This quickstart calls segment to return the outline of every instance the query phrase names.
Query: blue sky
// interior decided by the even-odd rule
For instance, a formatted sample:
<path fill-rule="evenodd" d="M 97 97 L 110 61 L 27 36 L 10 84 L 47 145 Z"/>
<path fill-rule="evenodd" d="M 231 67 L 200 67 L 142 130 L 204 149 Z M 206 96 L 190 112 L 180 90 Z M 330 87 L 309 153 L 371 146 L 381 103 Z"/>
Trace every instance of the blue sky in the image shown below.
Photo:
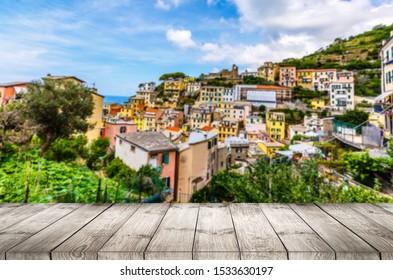
<path fill-rule="evenodd" d="M 290 0 L 98 0 L 79 1 L 0 0 L 0 59 L 0 82 L 27 81 L 39 79 L 49 73 L 53 75 L 74 75 L 86 81 L 90 87 L 95 84 L 101 94 L 133 96 L 140 82 L 157 81 L 162 73 L 181 71 L 192 76 L 227 68 L 236 62 L 240 69 L 255 69 L 266 61 L 278 61 L 290 57 L 299 57 L 325 46 L 338 37 L 345 37 L 365 31 L 380 23 L 393 24 L 393 0 L 355 0 L 351 1 L 333 0 L 328 1 Z"/>

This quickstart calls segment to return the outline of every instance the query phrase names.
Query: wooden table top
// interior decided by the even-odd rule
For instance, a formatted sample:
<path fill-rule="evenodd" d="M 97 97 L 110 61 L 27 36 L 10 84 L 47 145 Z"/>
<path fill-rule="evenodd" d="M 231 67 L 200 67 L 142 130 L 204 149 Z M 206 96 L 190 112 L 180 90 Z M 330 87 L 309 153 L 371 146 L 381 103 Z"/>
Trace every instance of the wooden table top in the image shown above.
<path fill-rule="evenodd" d="M 393 260 L 393 204 L 171 204 L 162 204 L 0 204 L 0 260 L 135 260 L 189 260 L 193 259 L 206 260 L 224 259 L 239 260 L 331 260 L 336 259 Z"/>

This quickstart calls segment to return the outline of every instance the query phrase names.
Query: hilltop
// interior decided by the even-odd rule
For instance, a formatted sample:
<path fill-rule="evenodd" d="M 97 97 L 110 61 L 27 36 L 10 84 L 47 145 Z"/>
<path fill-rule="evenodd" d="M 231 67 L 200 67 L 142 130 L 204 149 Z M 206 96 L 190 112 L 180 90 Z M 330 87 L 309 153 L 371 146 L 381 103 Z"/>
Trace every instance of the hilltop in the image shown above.
<path fill-rule="evenodd" d="M 355 85 L 356 95 L 363 96 L 376 96 L 380 94 L 380 71 L 381 63 L 379 53 L 383 40 L 389 38 L 391 29 L 393 31 L 393 24 L 388 26 L 382 25 L 377 25 L 370 30 L 358 35 L 345 38 L 336 38 L 330 45 L 300 59 L 289 58 L 280 63 L 280 66 L 295 66 L 299 69 L 303 69 L 312 68 L 316 69 L 325 68 L 331 68 L 353 70 L 357 72 L 355 76 Z"/>

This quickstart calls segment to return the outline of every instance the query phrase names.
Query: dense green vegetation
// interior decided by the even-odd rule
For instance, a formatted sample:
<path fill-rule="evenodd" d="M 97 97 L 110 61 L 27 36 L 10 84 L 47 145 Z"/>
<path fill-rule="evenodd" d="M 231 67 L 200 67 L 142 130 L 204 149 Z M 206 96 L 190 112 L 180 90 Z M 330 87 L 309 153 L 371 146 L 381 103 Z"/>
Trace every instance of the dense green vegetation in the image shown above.
<path fill-rule="evenodd" d="M 381 93 L 380 86 L 380 71 L 381 63 L 379 55 L 379 50 L 383 40 L 389 38 L 391 29 L 393 31 L 393 24 L 389 26 L 381 25 L 375 26 L 372 30 L 347 38 L 336 38 L 333 43 L 325 48 L 322 48 L 314 53 L 299 59 L 291 58 L 285 60 L 279 65 L 284 66 L 295 66 L 299 69 L 308 69 L 335 68 L 341 70 L 359 70 L 355 75 L 355 93 L 359 96 L 377 96 Z"/>
<path fill-rule="evenodd" d="M 168 73 L 161 75 L 159 79 L 160 81 L 164 81 L 170 79 L 170 78 L 175 79 L 180 78 L 184 78 L 187 76 L 184 73 L 180 72 L 176 72 L 172 73 Z"/>
<path fill-rule="evenodd" d="M 338 120 L 343 122 L 350 123 L 355 125 L 359 125 L 364 123 L 368 120 L 369 114 L 366 112 L 359 110 L 348 110 L 344 115 L 336 116 L 334 117 Z"/>
<path fill-rule="evenodd" d="M 98 202 L 121 202 L 124 198 L 128 190 L 113 180 L 103 178 L 96 174 L 85 166 L 81 164 L 50 161 L 42 157 L 38 157 L 38 149 L 34 149 L 27 152 L 20 152 L 11 147 L 3 147 L 0 165 L 0 203 L 9 202 L 29 202 L 38 203 L 61 202 L 85 202 L 89 203 Z"/>
<path fill-rule="evenodd" d="M 272 112 L 280 112 L 285 113 L 285 122 L 288 124 L 298 124 L 303 123 L 304 117 L 306 114 L 307 113 L 299 109 L 290 109 L 286 108 L 284 109 L 273 109 L 269 111 Z"/>
<path fill-rule="evenodd" d="M 317 161 L 307 160 L 301 163 L 289 162 L 275 160 L 270 164 L 269 159 L 261 158 L 256 162 L 254 167 L 250 168 L 244 175 L 229 171 L 222 171 L 213 176 L 212 180 L 208 186 L 195 193 L 190 200 L 193 202 L 225 202 L 272 203 L 301 203 L 320 202 L 324 203 L 343 202 L 393 202 L 391 198 L 381 196 L 378 192 L 361 188 L 349 188 L 347 189 L 343 186 L 335 186 L 324 176 L 319 173 Z"/>

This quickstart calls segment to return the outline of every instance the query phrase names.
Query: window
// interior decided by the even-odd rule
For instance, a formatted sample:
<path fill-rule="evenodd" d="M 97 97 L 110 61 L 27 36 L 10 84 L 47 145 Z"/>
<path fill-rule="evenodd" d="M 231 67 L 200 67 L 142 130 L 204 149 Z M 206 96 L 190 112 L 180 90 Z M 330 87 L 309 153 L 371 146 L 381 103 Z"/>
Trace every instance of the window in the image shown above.
<path fill-rule="evenodd" d="M 208 149 L 211 149 L 211 141 L 209 141 L 208 144 Z"/>
<path fill-rule="evenodd" d="M 170 177 L 164 177 L 163 180 L 165 184 L 165 185 L 168 189 L 170 186 Z"/>
<path fill-rule="evenodd" d="M 210 174 L 208 172 L 206 177 L 208 181 L 210 177 Z"/>
<path fill-rule="evenodd" d="M 121 146 L 123 142 L 120 138 L 119 143 Z"/>
<path fill-rule="evenodd" d="M 121 126 L 120 129 L 120 133 L 125 133 L 126 131 L 126 127 L 125 126 Z"/>
<path fill-rule="evenodd" d="M 222 160 L 221 162 L 221 167 L 225 166 L 224 165 L 224 162 Z"/>
<path fill-rule="evenodd" d="M 131 145 L 130 150 L 132 150 L 130 151 L 134 153 L 136 148 L 134 147 L 136 146 Z"/>
<path fill-rule="evenodd" d="M 217 145 L 217 138 L 215 138 L 214 141 L 214 145 Z"/>
<path fill-rule="evenodd" d="M 162 164 L 169 164 L 169 153 L 164 153 L 162 156 Z"/>

